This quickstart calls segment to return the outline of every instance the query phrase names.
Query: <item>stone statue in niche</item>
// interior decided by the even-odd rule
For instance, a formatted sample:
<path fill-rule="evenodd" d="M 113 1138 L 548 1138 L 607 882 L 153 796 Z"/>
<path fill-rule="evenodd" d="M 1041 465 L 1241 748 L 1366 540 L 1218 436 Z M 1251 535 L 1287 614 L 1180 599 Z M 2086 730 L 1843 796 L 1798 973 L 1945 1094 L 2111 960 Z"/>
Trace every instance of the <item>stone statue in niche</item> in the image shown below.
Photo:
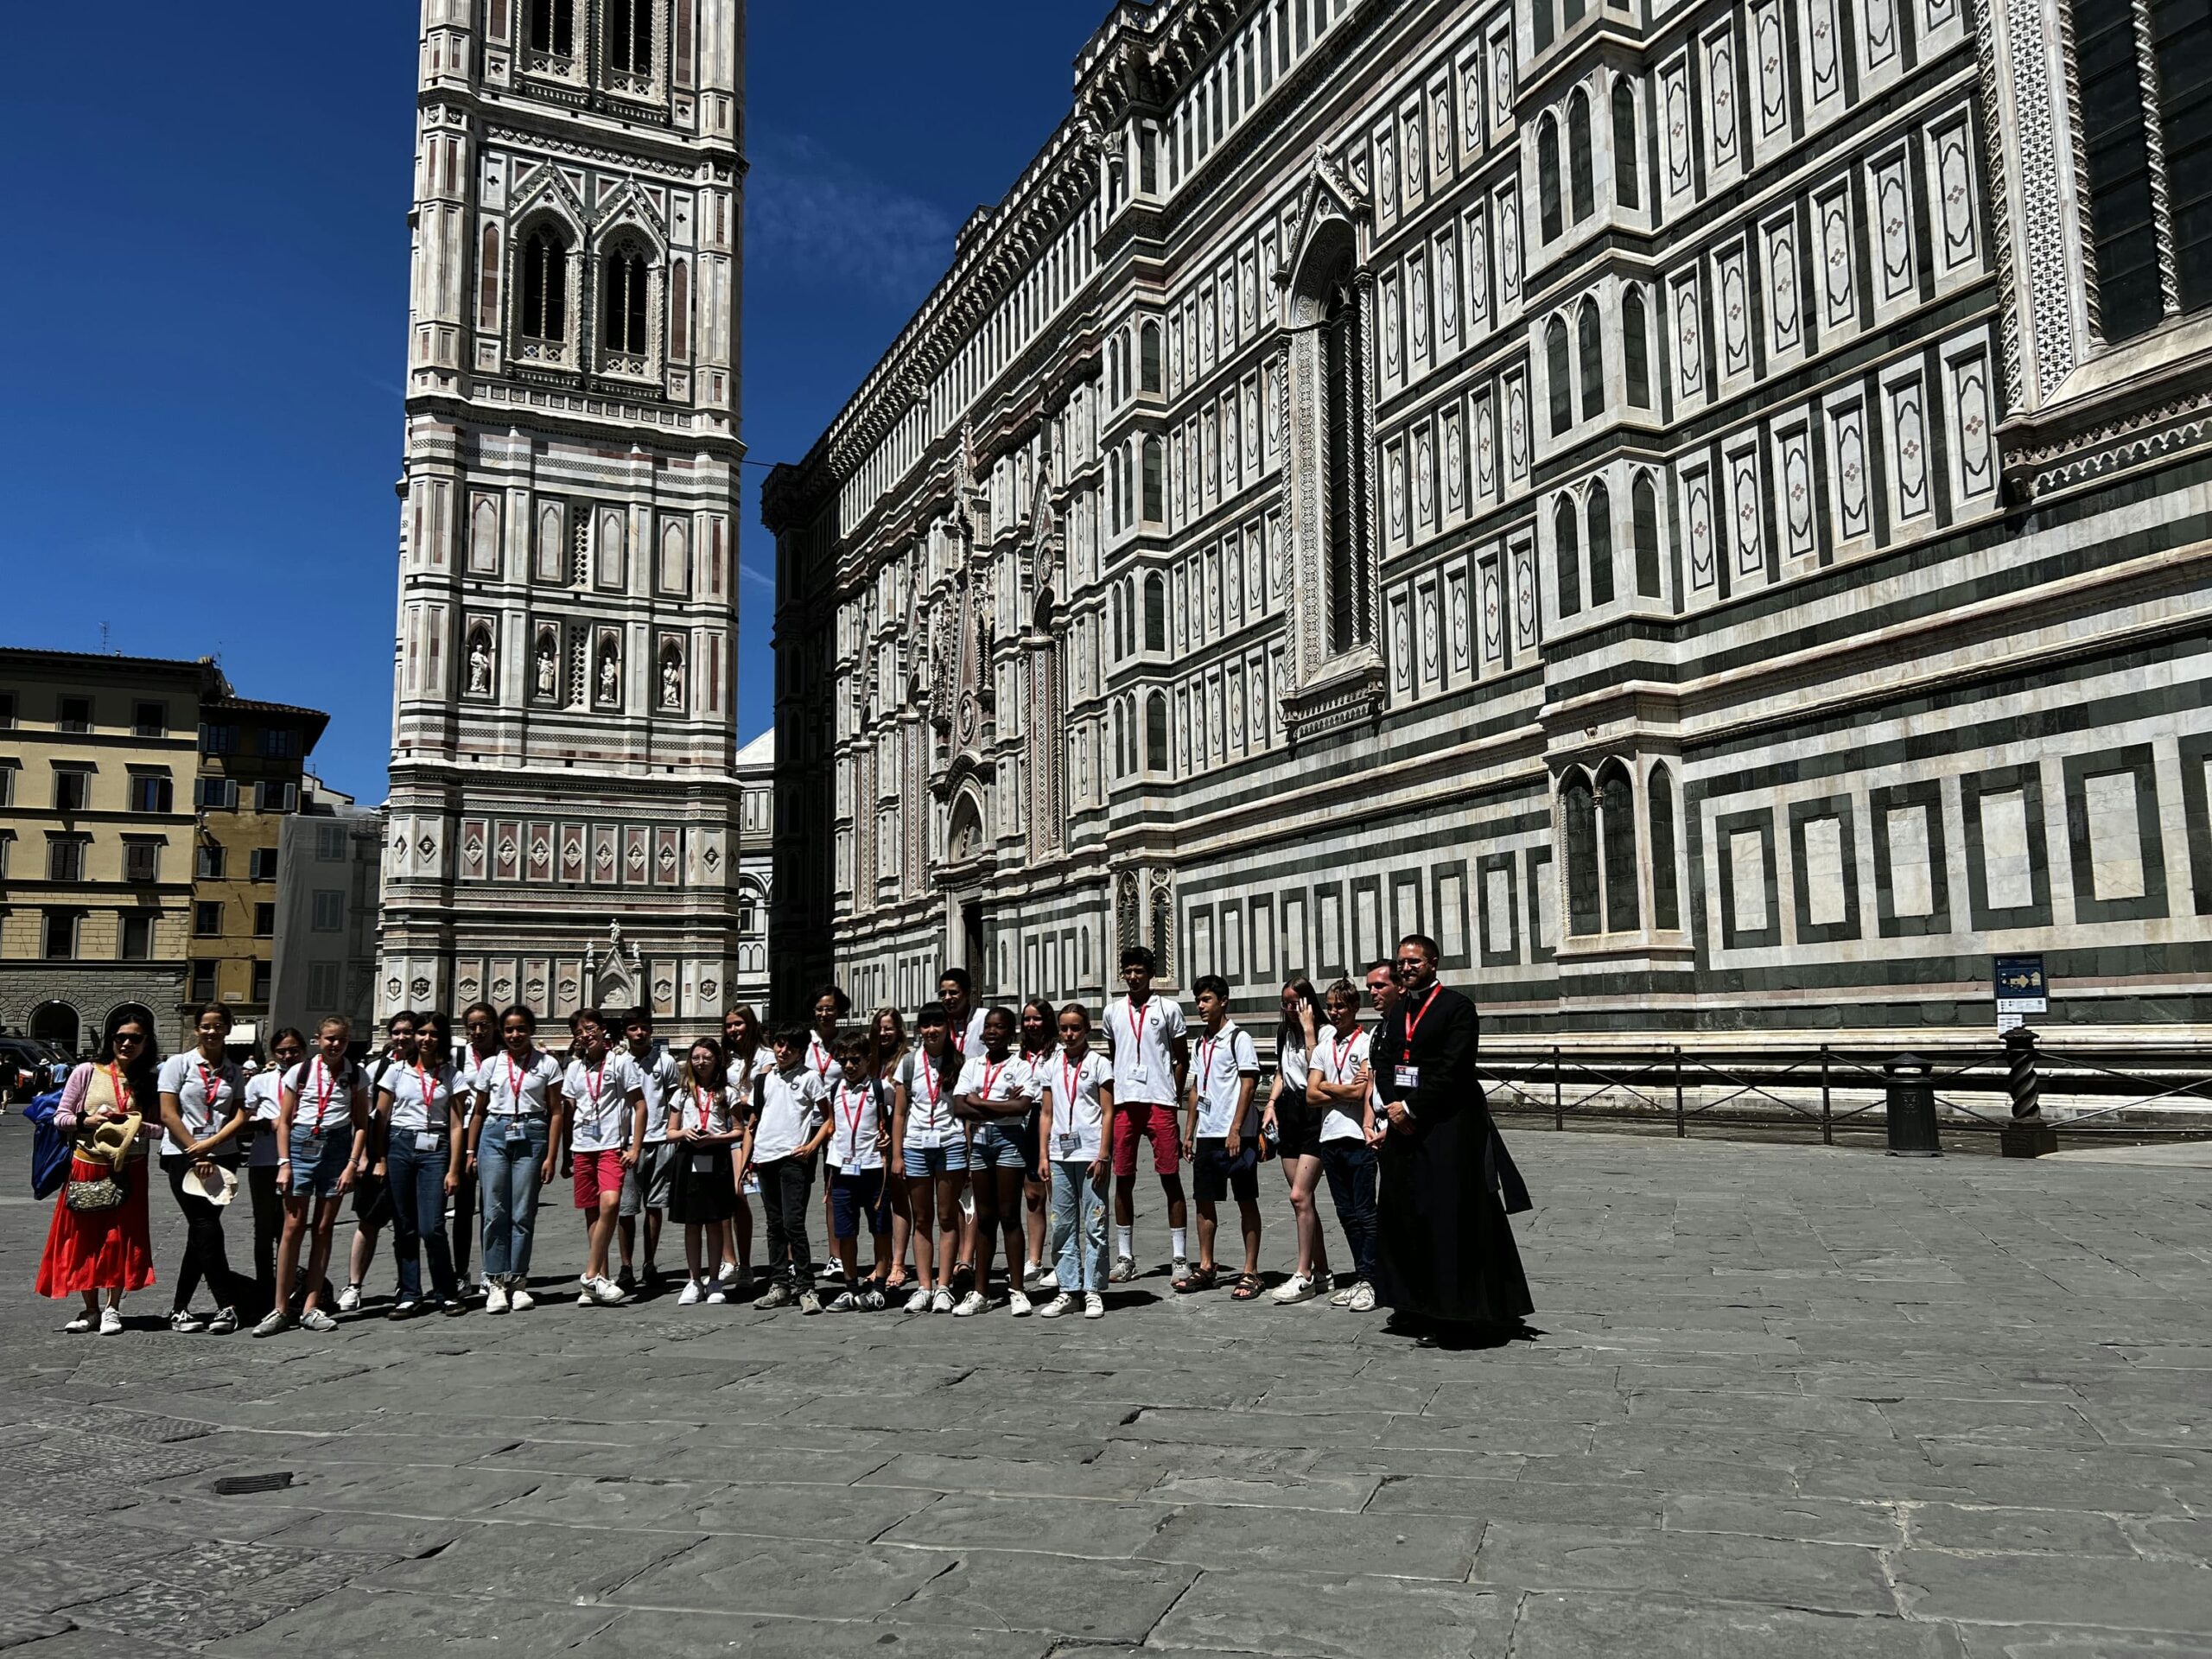
<path fill-rule="evenodd" d="M 480 629 L 472 634 L 468 649 L 467 671 L 469 694 L 478 696 L 489 695 L 491 689 L 492 658 L 488 635 Z"/>
<path fill-rule="evenodd" d="M 677 709 L 682 707 L 682 662 L 679 653 L 671 647 L 664 656 L 661 671 L 661 703 L 664 709 Z"/>
<path fill-rule="evenodd" d="M 535 658 L 534 682 L 536 695 L 542 698 L 553 698 L 557 690 L 557 661 L 554 637 L 550 630 L 539 634 Z"/>
<path fill-rule="evenodd" d="M 616 647 L 612 640 L 602 643 L 598 671 L 597 683 L 599 701 L 611 704 L 618 701 L 620 690 L 620 670 Z"/>

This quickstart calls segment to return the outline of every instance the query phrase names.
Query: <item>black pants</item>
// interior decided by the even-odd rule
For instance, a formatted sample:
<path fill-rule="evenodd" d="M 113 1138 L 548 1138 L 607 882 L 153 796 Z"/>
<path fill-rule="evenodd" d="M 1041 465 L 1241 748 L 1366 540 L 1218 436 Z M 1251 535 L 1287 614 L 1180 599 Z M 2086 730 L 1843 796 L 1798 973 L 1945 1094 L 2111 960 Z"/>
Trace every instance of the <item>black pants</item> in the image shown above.
<path fill-rule="evenodd" d="M 235 1306 L 238 1291 L 228 1264 L 222 1225 L 223 1210 L 205 1199 L 185 1192 L 183 1185 L 194 1161 L 180 1154 L 162 1159 L 174 1195 L 187 1224 L 187 1240 L 175 1287 L 173 1308 L 187 1310 L 204 1281 L 220 1306 Z"/>
<path fill-rule="evenodd" d="M 284 1205 L 277 1183 L 277 1167 L 273 1165 L 249 1165 L 245 1172 L 252 1207 L 252 1230 L 257 1313 L 264 1315 L 274 1306 L 276 1293 L 276 1256 L 284 1223 Z"/>
<path fill-rule="evenodd" d="M 811 1288 L 813 1267 L 806 1219 L 813 1173 L 810 1160 L 790 1157 L 755 1165 L 766 1218 L 769 1270 L 773 1281 L 796 1292 Z"/>

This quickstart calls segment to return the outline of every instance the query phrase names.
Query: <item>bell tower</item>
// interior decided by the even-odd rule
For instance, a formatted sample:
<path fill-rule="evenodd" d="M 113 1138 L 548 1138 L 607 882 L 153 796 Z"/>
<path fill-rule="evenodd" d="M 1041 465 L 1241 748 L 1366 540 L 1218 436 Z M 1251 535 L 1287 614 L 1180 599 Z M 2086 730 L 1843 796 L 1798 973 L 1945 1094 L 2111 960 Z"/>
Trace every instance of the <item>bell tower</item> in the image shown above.
<path fill-rule="evenodd" d="M 639 999 L 670 1018 L 718 1014 L 736 969 L 736 584 L 744 0 L 423 0 L 391 777 L 377 1008 L 520 1002 L 556 1018 L 592 999 L 614 922 Z"/>

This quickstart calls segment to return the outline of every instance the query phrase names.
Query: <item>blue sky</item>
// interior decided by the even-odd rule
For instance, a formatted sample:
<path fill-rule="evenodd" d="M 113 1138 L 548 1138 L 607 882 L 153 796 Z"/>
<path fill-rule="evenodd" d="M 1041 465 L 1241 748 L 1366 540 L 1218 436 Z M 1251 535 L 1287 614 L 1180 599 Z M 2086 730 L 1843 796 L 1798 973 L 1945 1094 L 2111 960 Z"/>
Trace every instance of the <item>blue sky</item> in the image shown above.
<path fill-rule="evenodd" d="M 0 565 L 7 575 L 0 643 L 96 650 L 167 656 L 218 654 L 243 695 L 309 704 L 334 715 L 314 764 L 331 782 L 370 801 L 383 798 L 388 747 L 416 8 L 410 0 L 282 9 L 258 26 L 211 26 L 208 7 L 124 0 L 105 7 L 25 6 L 10 18 L 12 60 L 67 71 L 16 77 L 0 106 L 0 154 L 9 157 L 12 229 L 0 268 L 0 312 L 12 325 L 0 404 Z M 951 9 L 880 0 L 753 0 L 743 431 L 756 461 L 799 458 L 950 261 L 954 231 L 977 203 L 997 199 L 1068 108 L 1072 57 L 1109 10 L 1108 0 L 995 0 Z M 771 545 L 758 524 L 759 467 L 745 469 L 741 698 L 748 737 L 771 719 Z"/>

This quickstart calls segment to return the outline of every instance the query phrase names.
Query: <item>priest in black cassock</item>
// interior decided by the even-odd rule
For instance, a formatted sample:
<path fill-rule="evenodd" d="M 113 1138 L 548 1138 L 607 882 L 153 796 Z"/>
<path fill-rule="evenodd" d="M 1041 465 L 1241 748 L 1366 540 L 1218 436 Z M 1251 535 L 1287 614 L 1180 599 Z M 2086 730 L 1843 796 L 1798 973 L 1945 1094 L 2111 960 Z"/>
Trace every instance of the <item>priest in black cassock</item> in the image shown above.
<path fill-rule="evenodd" d="M 1372 1038 L 1370 1065 L 1389 1124 L 1379 1155 L 1377 1299 L 1433 1344 L 1451 1346 L 1517 1325 L 1534 1308 L 1507 1214 L 1531 1207 L 1525 1187 L 1490 1116 L 1477 1075 L 1477 1013 L 1470 999 L 1438 983 L 1439 948 L 1433 940 L 1414 934 L 1399 943 L 1396 968 L 1399 996 Z"/>

